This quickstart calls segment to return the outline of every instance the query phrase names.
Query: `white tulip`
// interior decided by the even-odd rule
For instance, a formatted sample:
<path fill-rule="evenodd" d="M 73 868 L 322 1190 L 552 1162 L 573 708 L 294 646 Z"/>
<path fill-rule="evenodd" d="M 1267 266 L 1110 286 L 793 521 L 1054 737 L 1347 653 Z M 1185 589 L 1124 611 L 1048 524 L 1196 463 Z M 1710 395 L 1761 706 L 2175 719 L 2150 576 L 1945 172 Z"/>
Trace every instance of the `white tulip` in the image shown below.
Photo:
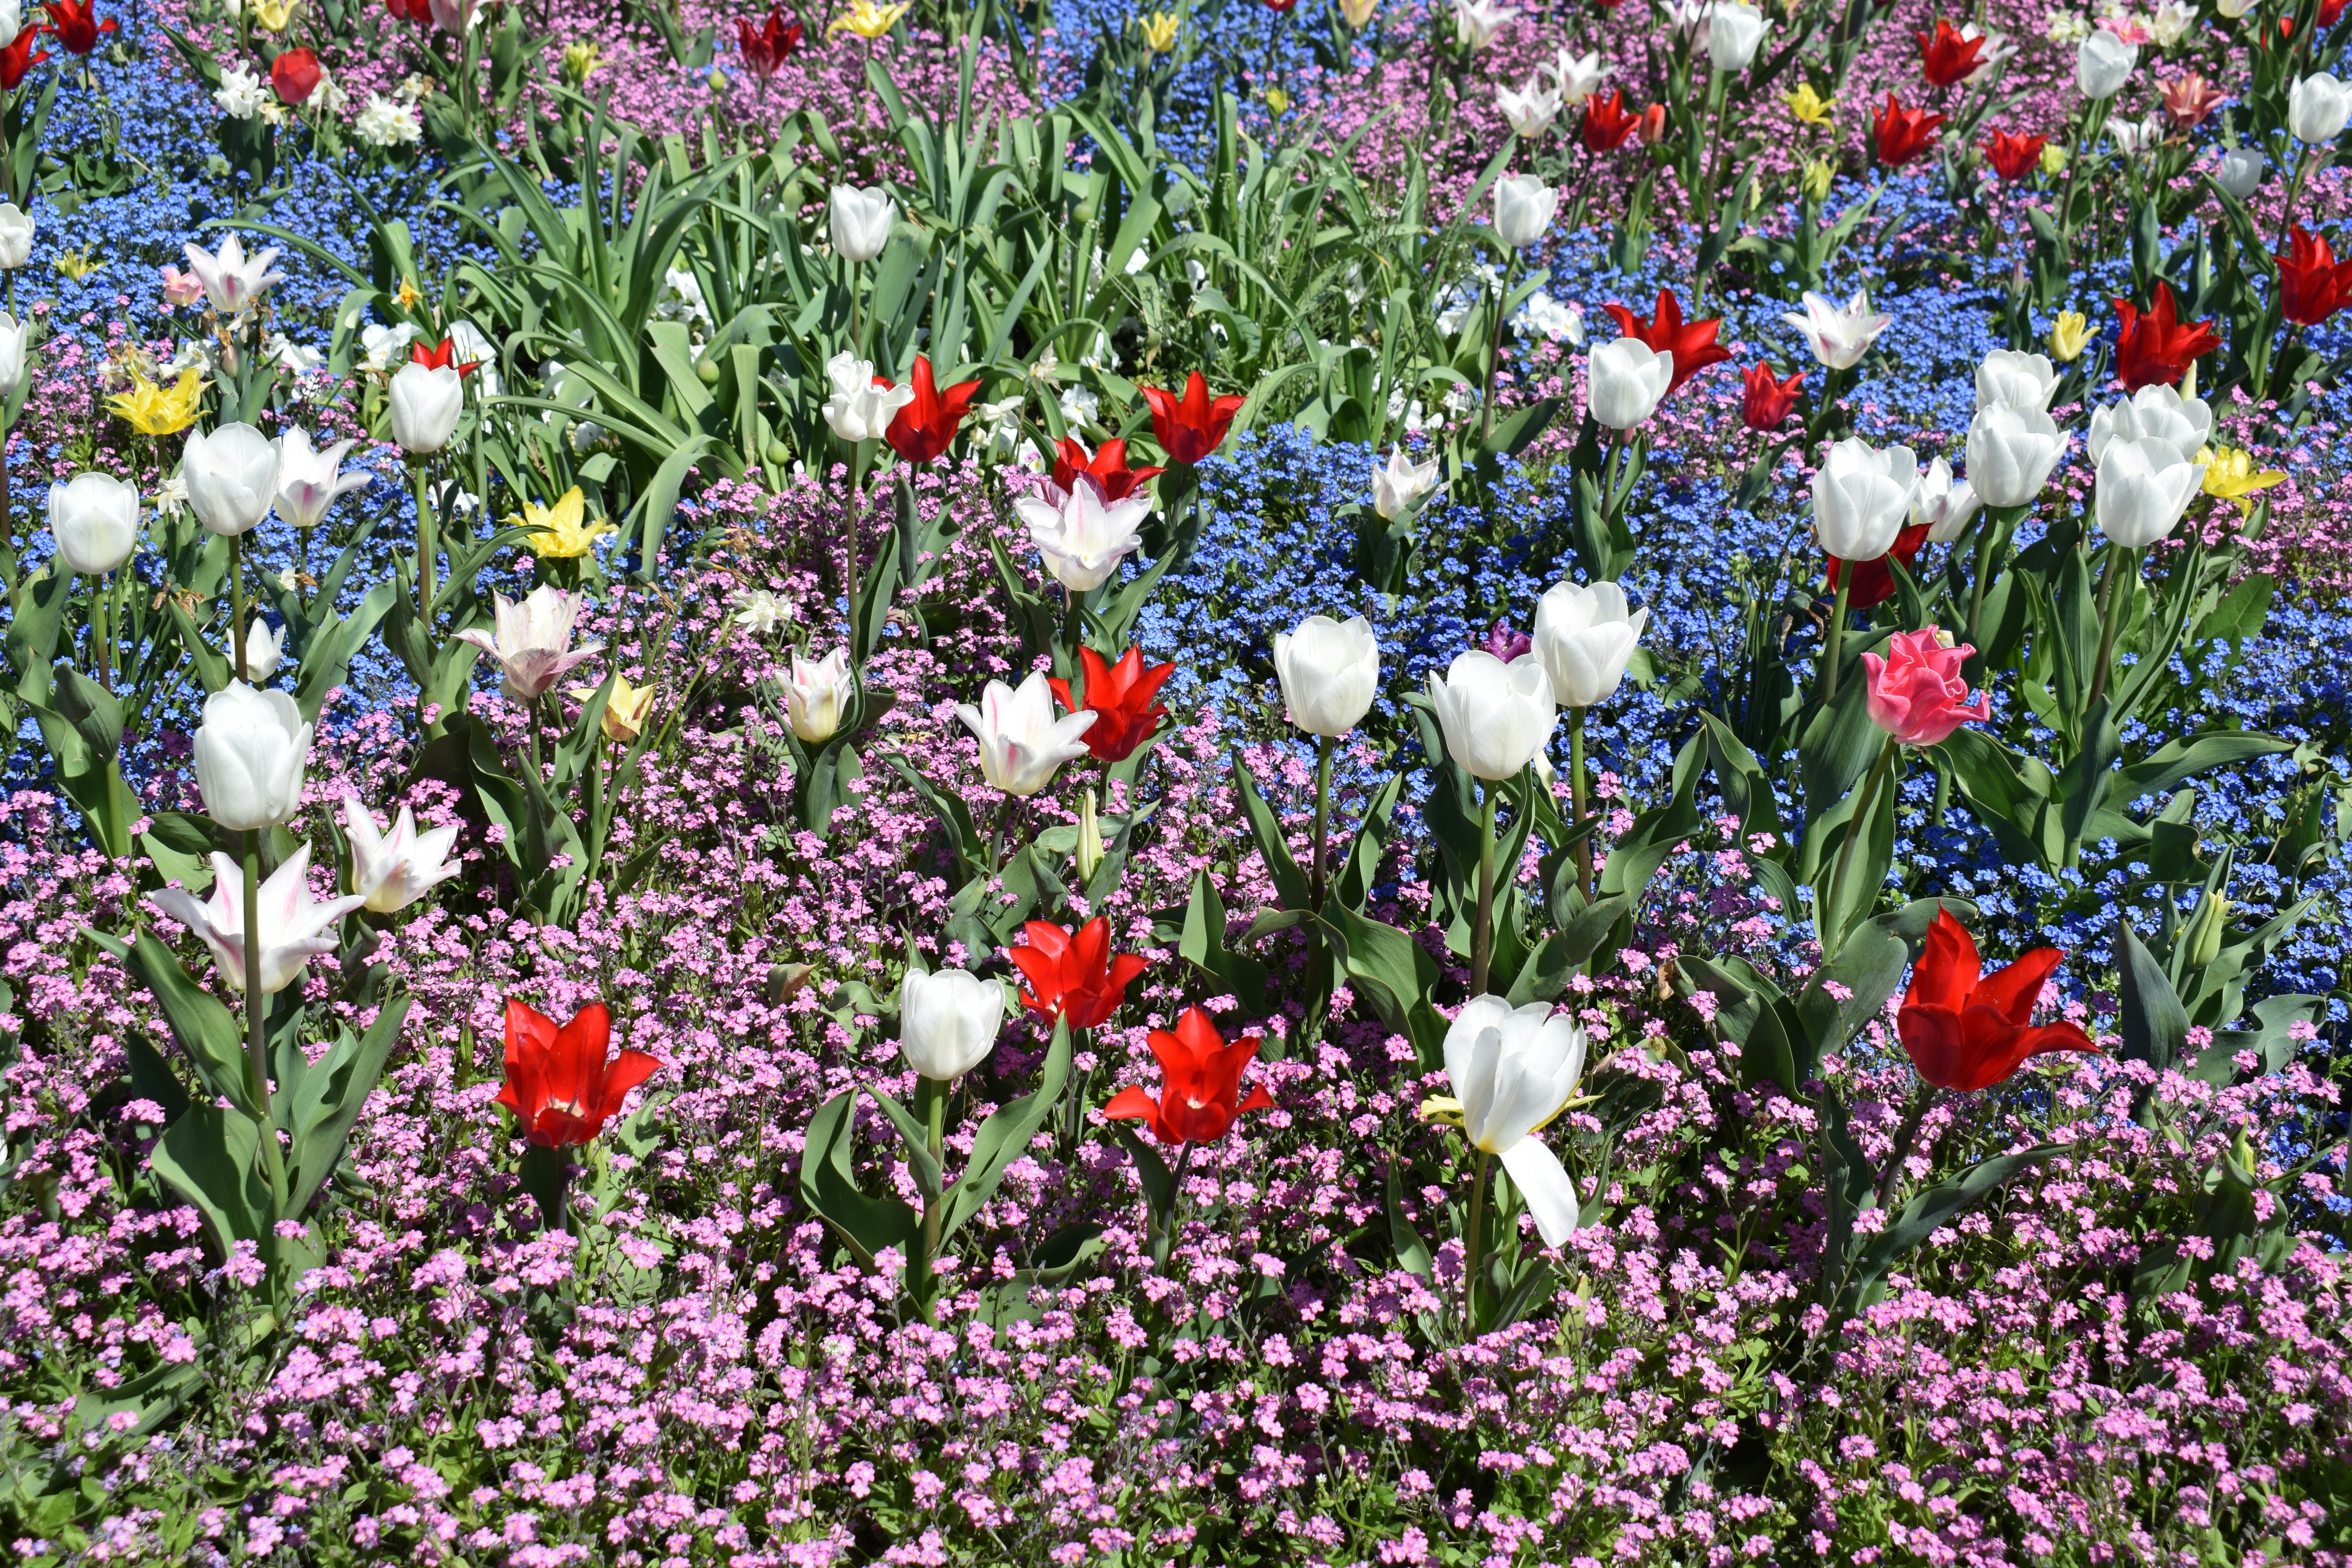
<path fill-rule="evenodd" d="M 1588 404 L 1595 420 L 1616 431 L 1628 429 L 1651 416 L 1672 384 L 1673 353 L 1654 352 L 1635 338 L 1622 336 L 1591 351 L 1587 357 Z"/>
<path fill-rule="evenodd" d="M 1830 369 L 1848 369 L 1857 364 L 1875 340 L 1894 320 L 1890 315 L 1872 311 L 1866 289 L 1859 291 L 1844 307 L 1810 289 L 1802 294 L 1803 313 L 1784 313 L 1782 321 L 1802 331 L 1818 361 Z"/>
<path fill-rule="evenodd" d="M 0 311 L 0 401 L 14 397 L 25 382 L 28 352 L 31 346 L 32 321 L 28 319 L 21 322 L 11 313 Z"/>
<path fill-rule="evenodd" d="M 921 1077 L 951 1083 L 987 1058 L 996 1044 L 1005 1007 L 1003 985 L 958 968 L 933 973 L 911 967 L 903 978 L 899 994 L 900 1045 L 907 1064 Z"/>
<path fill-rule="evenodd" d="M 260 987 L 266 994 L 282 991 L 301 976 L 310 958 L 333 953 L 337 945 L 333 924 L 364 902 L 354 895 L 320 901 L 311 899 L 307 879 L 311 847 L 305 842 L 259 886 L 257 907 L 260 950 Z M 147 902 L 196 934 L 212 952 L 220 979 L 233 991 L 244 992 L 247 980 L 241 867 L 228 856 L 215 851 L 211 857 L 215 878 L 209 899 L 201 901 L 184 889 L 173 888 L 148 894 Z"/>
<path fill-rule="evenodd" d="M 101 575 L 119 568 L 133 553 L 139 531 L 140 498 L 136 488 L 110 475 L 87 471 L 68 482 L 51 484 L 47 516 L 58 555 L 73 571 L 89 575 Z"/>
<path fill-rule="evenodd" d="M 1707 47 L 1712 65 L 1717 70 L 1733 74 L 1747 68 L 1772 24 L 1761 12 L 1748 5 L 1717 3 L 1708 12 Z"/>
<path fill-rule="evenodd" d="M 857 188 L 838 184 L 831 189 L 829 204 L 829 240 L 835 252 L 853 263 L 870 262 L 879 256 L 888 242 L 896 210 L 893 199 L 880 187 Z"/>
<path fill-rule="evenodd" d="M 2250 199 L 2262 184 L 2265 171 L 2264 160 L 2260 151 L 2244 147 L 2234 147 L 2222 152 L 2212 177 L 2220 186 L 2241 202 Z"/>
<path fill-rule="evenodd" d="M 270 264 L 280 253 L 278 247 L 268 247 L 248 258 L 238 237 L 231 233 L 224 237 L 215 255 L 190 242 L 184 247 L 184 254 L 215 310 L 225 316 L 235 316 L 251 309 L 272 284 L 282 279 L 283 274 L 269 270 Z"/>
<path fill-rule="evenodd" d="M 227 538 L 249 532 L 268 515 L 276 497 L 278 479 L 278 448 L 250 424 L 234 423 L 211 432 L 193 431 L 186 437 L 180 472 L 188 494 L 188 503 L 206 530 Z"/>
<path fill-rule="evenodd" d="M 1980 409 L 1971 422 L 1965 447 L 1969 483 L 1982 504 L 2005 508 L 2028 505 L 2037 498 L 2067 446 L 2067 437 L 2049 415 L 2039 408 L 2018 409 L 2001 403 Z"/>
<path fill-rule="evenodd" d="M 573 626 L 587 596 L 541 583 L 520 605 L 494 594 L 494 634 L 472 627 L 455 635 L 498 660 L 503 672 L 502 690 L 512 700 L 528 703 L 546 695 L 569 670 L 594 657 L 604 647 L 601 641 L 570 648 Z"/>
<path fill-rule="evenodd" d="M 36 233 L 35 220 L 12 202 L 0 203 L 0 268 L 16 269 L 27 264 Z M 8 40 L 16 35 L 10 31 Z"/>
<path fill-rule="evenodd" d="M 2287 127 L 2298 140 L 2314 144 L 2335 142 L 2352 120 L 2352 89 L 2329 73 L 2321 72 L 2297 80 L 2290 91 L 2287 110 Z"/>
<path fill-rule="evenodd" d="M 1995 405 L 2046 411 L 2059 378 L 2050 359 L 2042 353 L 2002 349 L 1992 350 L 1977 370 L 1975 380 L 1977 405 L 1979 410 Z"/>
<path fill-rule="evenodd" d="M 1900 446 L 1877 450 L 1858 437 L 1838 441 L 1811 481 L 1812 510 L 1818 541 L 1826 554 L 1843 561 L 1869 562 L 1885 556 L 1912 510 L 1918 484 L 1917 464 L 1910 447 Z"/>
<path fill-rule="evenodd" d="M 2133 548 L 2144 547 L 2168 537 L 2201 486 L 2207 464 L 2184 458 L 2172 445 L 2159 438 L 2110 441 L 2098 465 L 2094 510 L 2099 529 L 2113 543 Z"/>
<path fill-rule="evenodd" d="M 410 805 L 400 806 L 389 833 L 382 829 L 357 795 L 347 795 L 344 805 L 344 825 L 352 849 L 353 894 L 372 911 L 391 914 L 415 902 L 438 883 L 458 874 L 463 865 L 446 858 L 460 830 L 455 824 L 418 833 Z"/>
<path fill-rule="evenodd" d="M 1927 526 L 1929 542 L 1948 544 L 1957 539 L 1979 509 L 1979 501 L 1969 481 L 1954 482 L 1949 463 L 1945 458 L 1937 457 L 1922 473 L 1915 513 L 1916 521 Z"/>
<path fill-rule="evenodd" d="M 460 372 L 452 367 L 428 367 L 413 362 L 402 366 L 391 380 L 388 399 L 394 440 L 411 457 L 428 456 L 445 448 L 453 435 L 463 405 L 463 385 Z"/>
<path fill-rule="evenodd" d="M 1436 458 L 1418 466 L 1404 458 L 1399 447 L 1392 446 L 1386 466 L 1372 469 L 1373 508 L 1383 520 L 1393 521 L 1413 510 L 1423 499 L 1433 493 L 1439 464 Z"/>
<path fill-rule="evenodd" d="M 1605 70 L 1597 52 L 1590 52 L 1579 57 L 1563 45 L 1559 49 L 1552 64 L 1546 68 L 1552 75 L 1565 108 L 1573 108 L 1580 105 L 1592 95 L 1605 77 Z"/>
<path fill-rule="evenodd" d="M 1549 679 L 1531 653 L 1507 664 L 1484 649 L 1473 648 L 1457 655 L 1443 678 L 1432 674 L 1428 685 L 1449 758 L 1480 779 L 1491 782 L 1514 778 L 1544 749 L 1558 719 Z"/>
<path fill-rule="evenodd" d="M 1449 1083 L 1462 1108 L 1465 1131 L 1473 1147 L 1499 1159 L 1524 1199 L 1546 1244 L 1558 1247 L 1578 1228 L 1581 1207 L 1573 1184 L 1553 1152 L 1533 1133 L 1558 1116 L 1576 1092 L 1587 1053 L 1587 1037 L 1570 1017 L 1538 1001 L 1515 1009 L 1500 996 L 1486 994 L 1470 999 L 1450 1025 L 1443 1045 Z"/>
<path fill-rule="evenodd" d="M 1532 636 L 1533 652 L 1547 674 L 1555 701 L 1563 708 L 1586 709 L 1609 699 L 1618 689 L 1646 624 L 1647 608 L 1631 612 L 1621 584 L 1611 580 L 1588 585 L 1564 581 L 1550 587 L 1538 603 Z"/>
<path fill-rule="evenodd" d="M 268 679 L 278 669 L 283 654 L 284 632 L 272 630 L 266 619 L 257 614 L 247 628 L 245 640 L 245 668 L 240 679 L 257 684 Z M 236 651 L 233 644 L 230 652 L 233 664 Z"/>
<path fill-rule="evenodd" d="M 788 721 L 796 737 L 808 745 L 821 745 L 836 734 L 856 700 L 857 676 L 849 668 L 849 649 L 845 646 L 815 662 L 804 662 L 797 649 L 793 649 L 786 691 Z"/>
<path fill-rule="evenodd" d="M 1048 482 L 1041 493 L 1017 498 L 1014 510 L 1028 527 L 1033 543 L 1052 575 L 1075 594 L 1097 589 L 1115 575 L 1121 559 L 1140 546 L 1139 526 L 1152 510 L 1150 494 L 1139 491 L 1116 501 L 1108 500 L 1102 489 L 1092 482 L 1074 481 L 1075 489 L 1067 493 Z"/>
<path fill-rule="evenodd" d="M 1519 14 L 1516 9 L 1504 6 L 1494 0 L 1454 0 L 1453 13 L 1455 23 L 1457 42 L 1475 50 L 1482 50 L 1491 45 L 1502 27 Z"/>
<path fill-rule="evenodd" d="M 833 392 L 820 410 L 836 437 L 850 443 L 883 437 L 898 411 L 915 399 L 912 385 L 877 384 L 872 363 L 844 351 L 827 362 L 826 370 Z"/>
<path fill-rule="evenodd" d="M 299 427 L 289 427 L 278 437 L 278 488 L 276 505 L 279 518 L 292 526 L 304 529 L 319 526 L 336 499 L 369 485 L 374 476 L 364 470 L 339 473 L 340 464 L 356 443 L 349 438 L 314 451 L 310 435 Z"/>
<path fill-rule="evenodd" d="M 2127 400 L 2097 407 L 2093 412 L 2088 433 L 2088 454 L 2095 466 L 2102 461 L 2111 441 L 2157 439 L 2174 447 L 2185 460 L 2193 460 L 2211 436 L 2213 416 L 2210 405 L 2199 397 L 2185 396 L 2173 385 L 2160 384 L 2141 388 Z"/>
<path fill-rule="evenodd" d="M 2139 50 L 2105 28 L 2095 28 L 2078 47 L 2076 68 L 2077 86 L 2086 98 L 2096 100 L 2113 98 L 2127 81 L 2137 64 Z"/>
<path fill-rule="evenodd" d="M 1091 709 L 1055 719 L 1051 689 L 1044 671 L 1034 671 L 1015 690 L 994 679 L 986 683 L 981 705 L 959 704 L 957 716 L 975 735 L 982 773 L 990 784 L 1009 795 L 1028 796 L 1045 787 L 1062 763 L 1087 753 L 1083 737 L 1098 716 Z"/>
<path fill-rule="evenodd" d="M 1514 90 L 1506 84 L 1496 87 L 1496 107 L 1514 133 L 1530 140 L 1543 135 L 1565 106 L 1560 95 L 1531 79 L 1522 89 Z"/>
<path fill-rule="evenodd" d="M 1360 722 L 1375 698 L 1379 682 L 1378 640 L 1368 620 L 1360 615 L 1344 623 L 1322 615 L 1309 616 L 1292 631 L 1275 635 L 1273 650 L 1276 671 L 1291 723 L 1302 731 L 1330 739 L 1344 735 Z"/>
<path fill-rule="evenodd" d="M 1528 247 L 1542 236 L 1553 220 L 1559 203 L 1559 192 L 1544 179 L 1532 175 L 1506 175 L 1497 182 L 1495 192 L 1495 229 L 1502 242 L 1515 250 Z"/>
<path fill-rule="evenodd" d="M 281 691 L 260 691 L 237 680 L 208 697 L 192 745 L 198 788 L 209 816 L 220 827 L 241 832 L 284 823 L 299 805 L 306 762 L 313 733 L 291 697 Z"/>

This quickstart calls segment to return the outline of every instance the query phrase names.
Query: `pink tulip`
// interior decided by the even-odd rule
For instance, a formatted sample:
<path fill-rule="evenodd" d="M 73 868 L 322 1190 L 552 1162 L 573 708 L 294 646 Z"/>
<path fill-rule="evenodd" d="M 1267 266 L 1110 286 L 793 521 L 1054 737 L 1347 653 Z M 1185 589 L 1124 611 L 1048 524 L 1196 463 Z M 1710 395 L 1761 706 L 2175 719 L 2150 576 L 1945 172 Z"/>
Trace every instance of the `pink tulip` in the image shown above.
<path fill-rule="evenodd" d="M 1973 705 L 1967 703 L 1968 689 L 1961 674 L 1962 665 L 1975 650 L 1968 645 L 1951 646 L 1946 635 L 1931 626 L 1916 632 L 1895 633 L 1889 641 L 1887 656 L 1864 653 L 1866 705 L 1873 722 L 1899 741 L 1913 745 L 1931 745 L 1946 740 L 1963 723 L 1990 719 L 1990 696 L 1979 691 Z"/>

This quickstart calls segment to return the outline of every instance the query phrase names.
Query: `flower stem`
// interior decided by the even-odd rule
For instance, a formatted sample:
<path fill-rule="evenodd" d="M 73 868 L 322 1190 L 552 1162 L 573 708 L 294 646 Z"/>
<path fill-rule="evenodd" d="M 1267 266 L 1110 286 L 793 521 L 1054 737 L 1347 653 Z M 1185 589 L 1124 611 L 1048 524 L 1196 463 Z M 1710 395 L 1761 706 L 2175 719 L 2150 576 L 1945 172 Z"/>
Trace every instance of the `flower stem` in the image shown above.
<path fill-rule="evenodd" d="M 1465 1336 L 1475 1333 L 1475 1297 L 1478 1279 L 1483 1266 L 1485 1212 L 1493 1155 L 1481 1149 L 1477 1160 L 1470 1208 L 1465 1237 L 1464 1268 L 1464 1325 Z"/>
<path fill-rule="evenodd" d="M 266 1016 L 267 1005 L 262 987 L 262 947 L 258 911 L 260 871 L 261 833 L 257 827 L 243 833 L 242 893 L 244 994 L 247 1032 L 248 1093 L 257 1120 L 265 1175 L 274 1201 L 275 1218 L 286 1218 L 287 1179 L 270 1101 Z"/>
<path fill-rule="evenodd" d="M 1843 644 L 1851 591 L 1855 573 L 1855 563 L 1842 561 L 1832 613 L 1825 632 L 1821 689 L 1822 700 L 1826 705 L 1836 698 Z"/>
<path fill-rule="evenodd" d="M 421 462 L 411 467 L 415 496 L 417 546 L 418 619 L 429 631 L 435 594 L 438 549 L 435 518 L 426 465 Z"/>
<path fill-rule="evenodd" d="M 1318 912 L 1325 903 L 1327 895 L 1327 851 L 1332 759 L 1334 742 L 1330 736 L 1318 736 L 1316 813 L 1314 829 L 1311 902 Z"/>
<path fill-rule="evenodd" d="M 2118 611 L 2116 602 L 2119 579 L 2137 567 L 2137 551 L 2128 546 L 2112 545 L 2102 574 L 2099 594 L 2099 615 L 2102 624 L 2101 638 L 2086 696 L 2084 710 L 2085 716 L 2099 704 L 2105 693 L 2121 620 L 2129 606 Z"/>
<path fill-rule="evenodd" d="M 1496 311 L 1486 358 L 1481 398 L 1482 418 L 1480 436 L 1482 447 L 1492 435 L 1494 421 L 1494 388 L 1498 370 L 1505 321 L 1512 283 L 1517 267 L 1518 254 L 1514 249 L 1507 259 L 1504 274 L 1496 294 Z"/>
<path fill-rule="evenodd" d="M 1571 831 L 1582 826 L 1588 814 L 1584 728 L 1587 710 L 1581 707 L 1570 710 L 1569 723 L 1570 745 L 1570 780 L 1571 795 Z M 1579 890 L 1589 906 L 1591 900 L 1594 879 L 1593 851 L 1590 834 L 1578 840 L 1576 849 Z"/>
<path fill-rule="evenodd" d="M 1488 992 L 1491 955 L 1496 852 L 1496 797 L 1498 784 L 1488 780 L 1484 790 L 1476 908 L 1474 930 L 1470 991 L 1474 996 Z"/>
<path fill-rule="evenodd" d="M 233 674 L 238 681 L 247 681 L 249 666 L 247 655 L 247 606 L 244 582 L 245 539 L 240 535 L 231 540 L 232 606 L 230 637 Z"/>
<path fill-rule="evenodd" d="M 937 1287 L 935 1263 L 940 1245 L 944 1206 L 944 1179 L 943 1152 L 945 1112 L 949 1085 L 925 1078 L 918 1080 L 926 1102 L 927 1151 L 936 1169 L 941 1170 L 942 1196 L 925 1200 L 920 1253 L 918 1261 L 917 1308 L 927 1321 L 932 1320 Z"/>

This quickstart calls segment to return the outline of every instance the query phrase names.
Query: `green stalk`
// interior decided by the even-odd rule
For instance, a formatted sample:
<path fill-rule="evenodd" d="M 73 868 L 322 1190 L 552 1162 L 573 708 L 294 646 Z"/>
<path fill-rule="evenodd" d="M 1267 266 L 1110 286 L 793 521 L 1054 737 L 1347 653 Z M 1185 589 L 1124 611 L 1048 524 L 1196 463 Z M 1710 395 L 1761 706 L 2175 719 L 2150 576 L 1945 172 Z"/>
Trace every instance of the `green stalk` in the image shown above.
<path fill-rule="evenodd" d="M 915 1304 L 926 1321 L 931 1321 L 937 1286 L 934 1266 L 940 1245 L 944 1206 L 944 1180 L 943 1150 L 945 1112 L 949 1085 L 926 1079 L 918 1080 L 926 1101 L 927 1151 L 936 1168 L 941 1172 L 942 1196 L 925 1199 L 920 1250 L 917 1263 L 918 1287 Z"/>
<path fill-rule="evenodd" d="M 232 539 L 232 624 L 230 628 L 233 671 L 236 679 L 248 682 L 249 665 L 247 655 L 247 605 L 244 584 L 245 538 L 241 535 Z"/>
<path fill-rule="evenodd" d="M 1489 990 L 1495 873 L 1497 784 L 1490 781 L 1486 784 L 1482 805 L 1482 829 L 1476 910 L 1474 930 L 1470 993 L 1474 995 L 1484 994 Z"/>
<path fill-rule="evenodd" d="M 1318 736 L 1317 789 L 1311 900 L 1314 907 L 1318 912 L 1325 903 L 1327 893 L 1327 850 L 1331 773 L 1334 740 L 1328 736 Z"/>
<path fill-rule="evenodd" d="M 427 463 L 419 461 L 410 467 L 415 495 L 417 544 L 418 619 L 429 631 L 436 589 L 438 548 L 435 513 L 431 499 Z"/>
<path fill-rule="evenodd" d="M 1581 826 L 1588 814 L 1584 731 L 1587 710 L 1580 707 L 1570 710 L 1569 721 L 1570 745 L 1570 780 L 1571 794 L 1571 831 Z M 1579 839 L 1576 849 L 1579 889 L 1589 907 L 1593 890 L 1593 853 L 1590 835 Z"/>
<path fill-rule="evenodd" d="M 1483 1266 L 1485 1211 L 1493 1155 L 1481 1149 L 1477 1160 L 1470 1209 L 1465 1239 L 1464 1271 L 1464 1327 L 1465 1337 L 1475 1333 L 1475 1298 L 1478 1279 Z"/>
<path fill-rule="evenodd" d="M 244 989 L 247 1034 L 248 1091 L 258 1123 L 265 1176 L 273 1197 L 275 1217 L 286 1217 L 288 1189 L 283 1159 L 270 1102 L 266 1021 L 267 1004 L 262 989 L 262 965 L 258 908 L 259 871 L 261 835 L 258 829 L 247 829 L 243 836 L 243 907 Z M 276 1249 L 274 1235 L 269 1248 Z"/>
<path fill-rule="evenodd" d="M 2123 613 L 2116 608 L 2118 580 L 2128 572 L 2136 575 L 2137 552 L 2130 547 L 2112 544 L 2103 571 L 2099 591 L 2099 614 L 2102 624 L 2101 640 L 2085 701 L 2085 714 L 2097 706 L 2105 693 Z"/>
<path fill-rule="evenodd" d="M 1832 615 L 1826 629 L 1821 685 L 1822 701 L 1826 704 L 1834 700 L 1837 691 L 1839 669 L 1852 586 L 1857 563 L 1842 561 Z"/>
<path fill-rule="evenodd" d="M 1482 414 L 1481 446 L 1491 437 L 1494 422 L 1494 387 L 1498 370 L 1505 320 L 1513 280 L 1518 265 L 1518 253 L 1514 249 L 1507 258 L 1502 281 L 1496 288 L 1495 318 L 1486 356 L 1481 398 Z"/>

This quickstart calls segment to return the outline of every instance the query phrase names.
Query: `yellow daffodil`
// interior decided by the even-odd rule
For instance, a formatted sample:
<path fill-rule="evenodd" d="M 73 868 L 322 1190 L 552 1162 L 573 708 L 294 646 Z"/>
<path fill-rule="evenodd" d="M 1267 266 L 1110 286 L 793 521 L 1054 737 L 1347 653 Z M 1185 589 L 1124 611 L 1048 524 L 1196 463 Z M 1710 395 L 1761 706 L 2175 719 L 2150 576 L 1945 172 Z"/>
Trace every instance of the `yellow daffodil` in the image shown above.
<path fill-rule="evenodd" d="M 576 88 L 584 84 L 601 63 L 601 49 L 594 42 L 580 41 L 568 46 L 562 57 L 562 70 L 566 82 Z"/>
<path fill-rule="evenodd" d="M 1802 172 L 1801 185 L 1806 195 L 1817 202 L 1827 198 L 1836 172 L 1834 166 L 1825 160 L 1816 159 L 1810 162 Z"/>
<path fill-rule="evenodd" d="M 2050 330 L 2049 340 L 2053 356 L 2062 363 L 2071 363 L 2082 353 L 2091 333 L 2086 317 L 2079 311 L 2061 310 Z"/>
<path fill-rule="evenodd" d="M 290 23 L 299 0 L 254 0 L 250 9 L 258 26 L 268 32 L 276 33 L 283 32 Z"/>
<path fill-rule="evenodd" d="M 1784 100 L 1796 119 L 1809 125 L 1826 126 L 1832 123 L 1834 100 L 1820 95 L 1810 83 L 1801 83 L 1796 90 L 1784 96 Z"/>
<path fill-rule="evenodd" d="M 601 731 L 607 739 L 625 744 L 635 742 L 642 732 L 647 720 L 656 689 L 652 686 L 635 687 L 616 672 L 601 722 Z M 584 703 L 595 695 L 596 687 L 572 688 L 571 695 Z"/>
<path fill-rule="evenodd" d="M 107 408 L 130 423 L 138 433 L 155 437 L 180 432 L 194 423 L 198 415 L 198 403 L 205 384 L 195 367 L 184 368 L 174 384 L 167 390 L 132 371 L 130 391 L 108 398 Z"/>
<path fill-rule="evenodd" d="M 404 277 L 395 296 L 395 301 L 403 310 L 410 310 L 422 300 L 423 296 L 413 281 Z"/>
<path fill-rule="evenodd" d="M 868 40 L 877 39 L 889 33 L 910 6 L 910 2 L 893 5 L 877 5 L 874 0 L 853 0 L 850 11 L 835 19 L 828 30 L 828 34 L 845 30 Z"/>
<path fill-rule="evenodd" d="M 2248 496 L 2284 482 L 2288 476 L 2281 469 L 2254 469 L 2252 455 L 2243 449 L 2224 447 L 2202 450 L 2200 458 L 2207 463 L 2202 487 L 2206 494 L 2236 503 L 2242 515 L 2250 515 L 2252 504 Z"/>
<path fill-rule="evenodd" d="M 85 247 L 79 251 L 60 253 L 54 260 L 57 269 L 71 280 L 79 281 L 100 268 L 104 264 L 91 259 Z"/>
<path fill-rule="evenodd" d="M 1173 49 L 1179 37 L 1181 19 L 1174 12 L 1160 12 L 1141 19 L 1139 26 L 1147 47 L 1155 53 L 1165 53 Z"/>
<path fill-rule="evenodd" d="M 532 546 L 536 554 L 545 558 L 569 560 L 582 558 L 589 553 L 596 538 L 616 531 L 612 522 L 601 520 L 592 526 L 583 526 L 585 503 L 583 489 L 575 485 L 548 508 L 526 501 L 518 525 L 529 529 L 537 536 Z"/>
<path fill-rule="evenodd" d="M 1340 10 L 1349 26 L 1358 30 L 1364 28 L 1378 8 L 1379 0 L 1339 0 Z"/>
<path fill-rule="evenodd" d="M 2040 166 L 2045 175 L 2054 176 L 2063 173 L 2069 160 L 2068 151 L 2063 146 L 2053 142 L 2045 143 L 2040 154 Z"/>

